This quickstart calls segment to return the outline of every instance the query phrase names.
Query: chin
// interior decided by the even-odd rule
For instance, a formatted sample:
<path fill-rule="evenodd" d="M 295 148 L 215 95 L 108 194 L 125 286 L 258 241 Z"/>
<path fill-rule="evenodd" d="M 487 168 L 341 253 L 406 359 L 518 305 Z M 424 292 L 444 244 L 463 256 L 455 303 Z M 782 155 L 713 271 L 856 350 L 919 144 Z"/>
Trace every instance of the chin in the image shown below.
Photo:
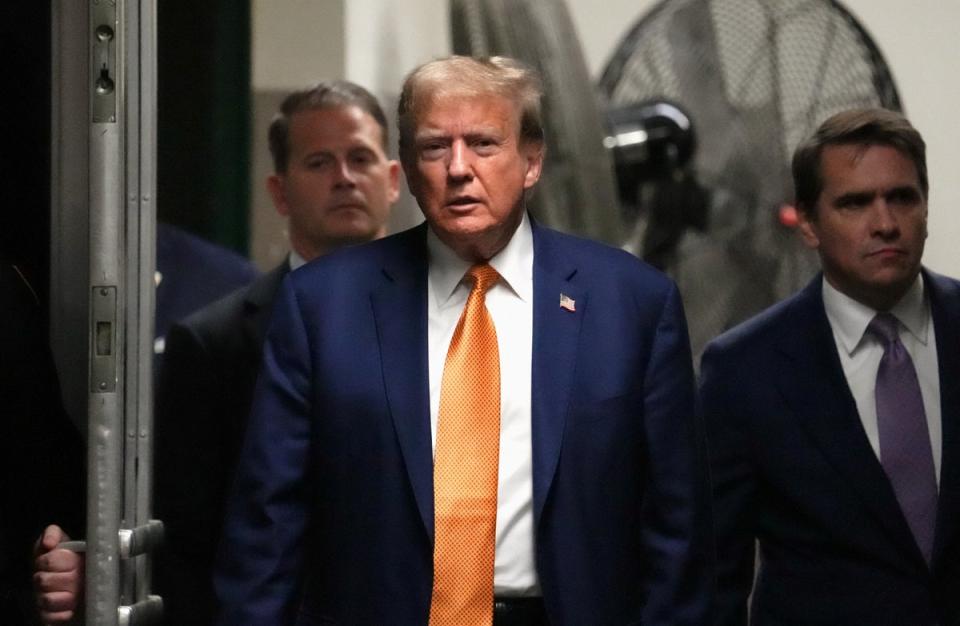
<path fill-rule="evenodd" d="M 896 276 L 889 276 L 875 277 L 869 287 L 870 291 L 877 294 L 882 294 L 887 298 L 897 301 L 903 296 L 913 283 L 917 275 L 898 275 Z"/>
<path fill-rule="evenodd" d="M 360 224 L 346 224 L 326 225 L 322 230 L 323 238 L 336 241 L 345 242 L 353 242 L 364 241 L 372 239 L 377 230 L 367 222 Z"/>
<path fill-rule="evenodd" d="M 499 231 L 496 224 L 480 223 L 470 223 L 466 224 L 444 224 L 442 231 L 449 237 L 454 240 L 465 244 L 476 243 L 480 244 L 496 236 Z"/>
<path fill-rule="evenodd" d="M 332 233 L 341 233 L 347 235 L 354 233 L 360 233 L 372 230 L 372 221 L 369 215 L 365 213 L 351 212 L 350 214 L 342 213 L 333 217 L 333 219 L 326 220 L 322 227 L 324 231 Z"/>
<path fill-rule="evenodd" d="M 462 216 L 449 216 L 435 224 L 437 229 L 452 236 L 465 236 L 478 235 L 488 231 L 494 229 L 496 225 L 491 223 L 491 221 L 485 217 L 470 215 Z"/>

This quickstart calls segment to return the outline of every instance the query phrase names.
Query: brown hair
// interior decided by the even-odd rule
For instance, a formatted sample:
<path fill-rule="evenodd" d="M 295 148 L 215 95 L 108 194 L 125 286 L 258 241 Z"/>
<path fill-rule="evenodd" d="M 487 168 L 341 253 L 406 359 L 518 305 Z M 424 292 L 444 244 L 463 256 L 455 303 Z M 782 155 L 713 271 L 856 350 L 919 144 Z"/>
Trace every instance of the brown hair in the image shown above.
<path fill-rule="evenodd" d="M 817 202 L 823 187 L 821 168 L 821 155 L 825 147 L 837 145 L 859 145 L 866 147 L 873 145 L 883 145 L 891 147 L 908 156 L 915 166 L 923 197 L 928 197 L 928 179 L 925 155 L 925 143 L 918 131 L 899 113 L 884 109 L 853 109 L 836 114 L 824 121 L 811 137 L 800 144 L 794 153 L 792 167 L 795 192 L 795 204 L 798 209 L 815 215 Z"/>
<path fill-rule="evenodd" d="M 369 91 L 354 83 L 342 80 L 322 81 L 312 88 L 292 92 L 283 101 L 268 130 L 268 141 L 276 173 L 284 173 L 287 168 L 289 156 L 289 126 L 291 117 L 298 112 L 306 110 L 320 110 L 355 106 L 370 115 L 381 126 L 382 144 L 386 151 L 388 143 L 388 129 L 385 115 L 378 101 Z"/>

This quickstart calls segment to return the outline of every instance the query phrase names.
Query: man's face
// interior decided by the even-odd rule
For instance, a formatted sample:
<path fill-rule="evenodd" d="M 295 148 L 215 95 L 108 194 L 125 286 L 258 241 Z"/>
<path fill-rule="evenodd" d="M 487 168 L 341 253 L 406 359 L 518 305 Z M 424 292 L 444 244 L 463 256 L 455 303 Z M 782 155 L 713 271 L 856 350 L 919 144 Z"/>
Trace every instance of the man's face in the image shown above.
<path fill-rule="evenodd" d="M 489 259 L 505 246 L 522 219 L 525 191 L 538 181 L 542 163 L 542 146 L 535 143 L 521 143 L 519 136 L 519 112 L 512 100 L 494 95 L 474 96 L 440 96 L 425 105 L 416 117 L 412 146 L 405 158 L 404 166 L 410 188 L 431 227 L 440 239 L 462 258 L 472 261 Z"/>
<path fill-rule="evenodd" d="M 289 150 L 287 171 L 269 176 L 268 187 L 279 214 L 289 217 L 290 243 L 300 255 L 309 260 L 343 245 L 371 240 L 384 234 L 391 204 L 397 200 L 399 168 L 396 162 L 387 159 L 382 146 L 382 129 L 371 115 L 354 106 L 318 110 L 304 110 L 293 114 L 289 121 Z"/>
<path fill-rule="evenodd" d="M 805 243 L 818 251 L 825 276 L 832 286 L 849 296 L 878 310 L 885 310 L 896 304 L 913 282 L 919 271 L 926 235 L 927 206 L 914 164 L 908 157 L 893 147 L 882 145 L 867 146 L 842 144 L 824 147 L 821 157 L 822 191 L 818 199 L 815 214 L 800 211 L 800 227 Z"/>

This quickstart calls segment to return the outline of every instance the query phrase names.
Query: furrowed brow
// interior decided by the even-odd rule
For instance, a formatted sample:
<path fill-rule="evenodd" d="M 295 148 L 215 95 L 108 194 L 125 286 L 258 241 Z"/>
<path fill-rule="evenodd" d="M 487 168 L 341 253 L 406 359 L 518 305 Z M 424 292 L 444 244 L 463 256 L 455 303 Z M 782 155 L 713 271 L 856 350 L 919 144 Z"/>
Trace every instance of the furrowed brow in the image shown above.
<path fill-rule="evenodd" d="M 875 192 L 869 191 L 858 191 L 856 192 L 850 192 L 840 195 L 834 200 L 834 204 L 840 206 L 858 205 L 870 202 L 875 196 Z"/>

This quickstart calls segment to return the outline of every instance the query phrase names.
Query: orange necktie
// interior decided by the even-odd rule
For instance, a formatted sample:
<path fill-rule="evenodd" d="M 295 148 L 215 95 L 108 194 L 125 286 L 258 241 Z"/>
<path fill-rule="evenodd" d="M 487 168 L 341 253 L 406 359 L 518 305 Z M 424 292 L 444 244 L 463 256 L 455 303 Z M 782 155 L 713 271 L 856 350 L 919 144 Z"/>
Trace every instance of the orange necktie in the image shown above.
<path fill-rule="evenodd" d="M 429 626 L 488 626 L 492 624 L 500 423 L 500 372 L 498 343 L 493 321 L 485 305 L 485 293 L 500 277 L 488 264 L 472 266 L 467 274 L 473 278 L 474 284 L 452 338 L 443 372 L 434 461 L 435 523 L 434 577 Z"/>

